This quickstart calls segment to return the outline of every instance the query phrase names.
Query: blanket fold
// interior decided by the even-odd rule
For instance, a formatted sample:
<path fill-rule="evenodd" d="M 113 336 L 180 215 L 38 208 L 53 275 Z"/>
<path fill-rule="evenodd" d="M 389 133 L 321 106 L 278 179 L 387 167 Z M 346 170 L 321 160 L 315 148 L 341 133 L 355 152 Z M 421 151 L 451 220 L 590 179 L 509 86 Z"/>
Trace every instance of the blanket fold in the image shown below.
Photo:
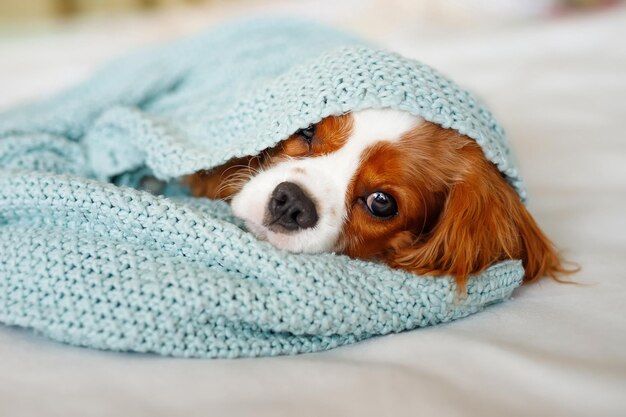
<path fill-rule="evenodd" d="M 31 328 L 54 339 L 81 346 L 189 357 L 231 357 L 275 355 L 319 351 L 374 336 L 445 322 L 468 315 L 509 297 L 525 273 L 519 261 L 501 262 L 469 281 L 467 298 L 458 299 L 453 279 L 422 277 L 334 254 L 300 255 L 282 252 L 246 232 L 224 203 L 187 197 L 175 183 L 180 176 L 221 164 L 234 157 L 255 154 L 328 115 L 369 108 L 392 107 L 410 112 L 473 137 L 522 197 L 526 196 L 501 128 L 486 109 L 475 98 L 428 66 L 370 46 L 358 39 L 312 23 L 269 20 L 238 23 L 186 40 L 141 52 L 110 65 L 83 84 L 54 98 L 0 115 L 0 323 Z M 144 178 L 153 176 L 167 183 L 160 197 L 141 191 Z"/>

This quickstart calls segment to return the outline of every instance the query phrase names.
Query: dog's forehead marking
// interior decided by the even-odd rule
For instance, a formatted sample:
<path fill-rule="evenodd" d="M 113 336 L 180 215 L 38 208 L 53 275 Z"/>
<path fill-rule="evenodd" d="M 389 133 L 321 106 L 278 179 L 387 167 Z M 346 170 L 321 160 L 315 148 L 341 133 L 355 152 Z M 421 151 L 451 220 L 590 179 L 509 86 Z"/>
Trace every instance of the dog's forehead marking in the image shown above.
<path fill-rule="evenodd" d="M 348 142 L 357 143 L 362 147 L 368 147 L 379 141 L 395 141 L 400 139 L 403 134 L 416 127 L 424 122 L 422 118 L 406 112 L 389 109 L 372 109 L 353 113 L 353 131 Z"/>
<path fill-rule="evenodd" d="M 422 118 L 405 112 L 389 109 L 371 109 L 352 113 L 353 123 L 351 133 L 346 143 L 336 151 L 321 158 L 314 158 L 308 161 L 312 164 L 330 173 L 337 186 L 346 194 L 350 181 L 359 169 L 361 158 L 366 150 L 381 141 L 395 142 L 400 140 L 403 135 L 424 122 Z"/>

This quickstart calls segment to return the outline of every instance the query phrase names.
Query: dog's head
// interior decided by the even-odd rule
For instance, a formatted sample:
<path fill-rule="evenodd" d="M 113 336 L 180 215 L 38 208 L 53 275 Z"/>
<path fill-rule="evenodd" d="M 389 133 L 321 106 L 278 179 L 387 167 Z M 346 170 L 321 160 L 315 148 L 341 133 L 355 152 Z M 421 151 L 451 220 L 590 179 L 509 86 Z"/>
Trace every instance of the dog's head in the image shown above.
<path fill-rule="evenodd" d="M 552 245 L 540 230 L 513 189 L 472 139 L 404 112 L 386 109 L 364 111 L 328 117 L 316 124 L 297 132 L 276 146 L 256 156 L 234 160 L 219 168 L 194 174 L 190 181 L 194 194 L 230 200 L 234 214 L 243 219 L 251 232 L 279 248 L 295 252 L 339 252 L 355 258 L 380 260 L 391 266 L 422 274 L 453 275 L 462 285 L 467 277 L 502 259 L 523 259 L 528 279 L 561 271 L 560 261 Z"/>

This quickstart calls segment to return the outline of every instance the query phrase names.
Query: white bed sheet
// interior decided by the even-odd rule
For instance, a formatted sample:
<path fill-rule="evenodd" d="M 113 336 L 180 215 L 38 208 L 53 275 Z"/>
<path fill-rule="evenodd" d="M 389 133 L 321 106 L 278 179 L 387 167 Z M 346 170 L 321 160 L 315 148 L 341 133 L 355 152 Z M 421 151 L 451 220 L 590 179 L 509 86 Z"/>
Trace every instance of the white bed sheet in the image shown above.
<path fill-rule="evenodd" d="M 316 13 L 358 31 L 375 35 L 385 44 L 433 65 L 482 95 L 508 131 L 522 165 L 531 199 L 530 209 L 553 240 L 584 268 L 574 278 L 582 285 L 563 285 L 547 280 L 518 290 L 513 300 L 454 323 L 376 339 L 323 353 L 288 357 L 238 360 L 180 360 L 144 355 L 108 353 L 60 345 L 20 329 L 0 327 L 0 416 L 170 416 L 174 415 L 259 416 L 433 415 L 438 416 L 626 416 L 626 135 L 623 128 L 626 115 L 626 8 L 609 12 L 511 27 L 443 34 L 401 25 L 373 23 L 376 13 L 340 20 L 341 13 Z M 147 19 L 115 19 L 38 34 L 0 38 L 0 104 L 2 108 L 43 96 L 85 77 L 97 64 L 132 47 L 196 30 L 201 25 L 221 19 L 222 15 L 203 16 L 195 12 L 180 11 Z"/>

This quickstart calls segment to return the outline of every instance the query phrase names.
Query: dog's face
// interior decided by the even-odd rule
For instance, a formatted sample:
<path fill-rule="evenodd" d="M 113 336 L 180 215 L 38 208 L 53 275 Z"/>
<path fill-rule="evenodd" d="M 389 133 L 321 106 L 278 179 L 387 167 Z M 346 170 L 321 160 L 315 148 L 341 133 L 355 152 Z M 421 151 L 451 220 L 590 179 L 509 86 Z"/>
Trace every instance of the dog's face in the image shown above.
<path fill-rule="evenodd" d="M 198 172 L 189 181 L 194 195 L 230 200 L 234 214 L 243 219 L 251 233 L 279 248 L 294 252 L 339 252 L 355 258 L 380 260 L 392 266 L 423 274 L 454 275 L 461 284 L 467 277 L 502 259 L 524 259 L 528 279 L 560 270 L 560 262 L 552 246 L 539 229 L 515 193 L 492 163 L 487 161 L 478 145 L 468 137 L 425 121 L 408 113 L 386 109 L 363 111 L 325 118 L 317 124 L 298 131 L 275 147 L 254 156 L 234 160 L 214 170 Z"/>
<path fill-rule="evenodd" d="M 244 219 L 249 229 L 258 236 L 281 248 L 296 252 L 357 251 L 362 247 L 351 239 L 363 242 L 380 241 L 400 225 L 415 222 L 417 210 L 411 209 L 412 201 L 406 201 L 406 178 L 397 178 L 397 167 L 391 167 L 395 158 L 389 154 L 400 145 L 403 135 L 422 124 L 423 120 L 405 113 L 388 110 L 371 110 L 326 119 L 314 126 L 299 132 L 284 143 L 279 162 L 276 158 L 272 165 L 253 177 L 232 199 L 232 208 L 235 215 Z"/>

